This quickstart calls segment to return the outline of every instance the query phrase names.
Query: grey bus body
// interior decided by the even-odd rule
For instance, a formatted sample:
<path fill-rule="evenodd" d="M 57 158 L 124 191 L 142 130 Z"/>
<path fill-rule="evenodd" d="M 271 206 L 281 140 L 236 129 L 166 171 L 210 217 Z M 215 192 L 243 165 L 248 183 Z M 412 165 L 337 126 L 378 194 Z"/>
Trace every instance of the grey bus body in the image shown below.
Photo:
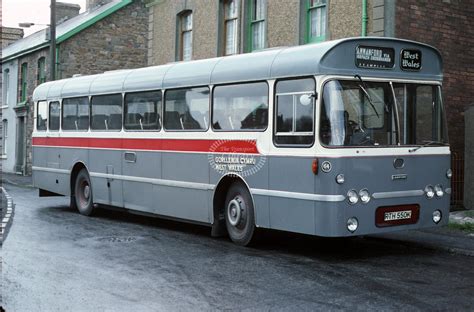
<path fill-rule="evenodd" d="M 233 181 L 242 181 L 248 189 L 253 202 L 255 227 L 274 229 L 330 237 L 361 235 L 445 225 L 448 221 L 450 197 L 450 146 L 418 142 L 401 145 L 394 133 L 397 129 L 396 106 L 403 107 L 402 101 L 393 100 L 392 105 L 381 105 L 376 114 L 388 114 L 384 122 L 393 126 L 385 135 L 391 137 L 391 144 L 366 143 L 350 146 L 335 143 L 336 121 L 331 121 L 333 128 L 326 136 L 334 138 L 324 143 L 321 114 L 326 91 L 331 101 L 341 101 L 341 96 L 330 97 L 328 93 L 343 89 L 362 98 L 365 111 L 373 111 L 363 91 L 370 88 L 373 103 L 377 91 L 391 101 L 393 85 L 399 90 L 409 89 L 411 84 L 440 87 L 442 80 L 442 63 L 440 53 L 430 46 L 410 41 L 382 38 L 352 38 L 311 45 L 266 50 L 249 54 L 179 63 L 72 78 L 41 84 L 34 92 L 35 111 L 39 102 L 62 102 L 64 98 L 91 97 L 107 94 L 120 94 L 123 98 L 129 93 L 157 90 L 164 95 L 169 90 L 192 87 L 209 87 L 209 115 L 213 110 L 212 96 L 216 86 L 253 82 L 265 82 L 268 86 L 268 115 L 266 128 L 253 131 L 221 131 L 210 126 L 202 131 L 176 131 L 163 128 L 158 131 L 135 131 L 131 130 L 101 131 L 88 129 L 84 131 L 52 130 L 38 131 L 36 120 L 33 138 L 33 184 L 42 190 L 68 196 L 74 195 L 75 174 L 84 167 L 90 176 L 94 203 L 115 206 L 135 211 L 211 225 L 216 233 L 222 224 L 226 193 Z M 314 90 L 309 93 L 314 106 L 313 125 L 307 144 L 277 144 L 275 125 L 279 120 L 276 113 L 277 82 L 307 77 L 314 82 Z M 234 171 L 230 165 L 232 153 L 218 147 L 228 141 L 251 142 L 259 152 L 238 154 L 236 162 L 245 164 Z M 169 148 L 148 149 L 142 147 L 135 149 L 124 142 L 142 140 L 171 142 Z M 183 146 L 175 150 L 172 145 L 179 140 L 212 141 L 210 151 Z M 417 68 L 402 68 L 403 51 L 413 51 Z M 330 81 L 341 81 L 336 88 L 331 89 Z M 99 139 L 102 145 L 93 145 L 91 139 Z M 109 147 L 107 141 L 121 142 Z M 364 189 L 369 195 L 363 203 Z M 400 120 L 409 120 L 408 112 Z M 404 125 L 397 125 L 400 134 Z M 386 57 L 377 54 L 388 51 Z M 371 116 L 377 122 L 381 116 Z M 441 218 L 434 221 L 434 213 Z"/>

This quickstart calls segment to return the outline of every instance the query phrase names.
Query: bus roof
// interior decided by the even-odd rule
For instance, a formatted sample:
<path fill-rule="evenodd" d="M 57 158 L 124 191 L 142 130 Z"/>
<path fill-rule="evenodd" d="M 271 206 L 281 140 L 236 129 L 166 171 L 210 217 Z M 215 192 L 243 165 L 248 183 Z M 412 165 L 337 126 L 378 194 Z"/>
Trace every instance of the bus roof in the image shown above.
<path fill-rule="evenodd" d="M 95 75 L 83 76 L 44 83 L 36 88 L 33 95 L 34 101 L 58 98 L 84 96 L 92 94 L 103 94 L 174 88 L 235 82 L 253 81 L 289 77 L 315 75 L 335 75 L 371 77 L 395 79 L 410 79 L 432 81 L 442 81 L 442 59 L 438 50 L 430 46 L 412 41 L 379 37 L 365 37 L 361 38 L 350 38 L 300 46 L 269 49 L 251 53 L 185 62 L 180 62 L 157 66 L 135 69 L 113 71 Z M 412 57 L 419 58 L 419 68 L 413 70 L 401 67 L 403 50 L 415 53 Z M 379 67 L 380 53 L 386 54 L 387 50 L 391 61 Z M 360 58 L 371 58 L 376 61 L 362 64 Z M 361 46 L 364 50 L 362 56 L 356 56 Z"/>

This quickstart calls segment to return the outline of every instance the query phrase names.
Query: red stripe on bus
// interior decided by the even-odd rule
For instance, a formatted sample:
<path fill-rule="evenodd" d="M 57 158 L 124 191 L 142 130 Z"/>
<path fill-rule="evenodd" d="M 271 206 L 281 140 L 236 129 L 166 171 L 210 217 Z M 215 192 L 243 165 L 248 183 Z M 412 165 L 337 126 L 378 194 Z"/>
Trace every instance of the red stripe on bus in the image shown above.
<path fill-rule="evenodd" d="M 175 139 L 131 139 L 109 138 L 70 138 L 34 137 L 32 146 L 66 147 L 89 148 L 114 149 L 139 150 L 166 151 L 195 152 L 235 153 L 242 154 L 259 154 L 255 140 L 207 140 Z"/>

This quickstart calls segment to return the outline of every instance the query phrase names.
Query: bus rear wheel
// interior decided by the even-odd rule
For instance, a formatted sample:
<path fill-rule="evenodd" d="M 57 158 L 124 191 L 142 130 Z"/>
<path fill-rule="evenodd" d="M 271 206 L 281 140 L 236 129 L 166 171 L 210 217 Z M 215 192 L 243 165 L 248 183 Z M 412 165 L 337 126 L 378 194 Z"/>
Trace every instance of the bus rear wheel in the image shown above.
<path fill-rule="evenodd" d="M 232 184 L 227 194 L 225 204 L 225 216 L 227 231 L 232 241 L 237 244 L 243 246 L 247 246 L 251 241 L 254 235 L 255 229 L 254 208 L 251 196 L 246 186 L 241 181 L 236 183 Z"/>
<path fill-rule="evenodd" d="M 76 178 L 75 187 L 74 198 L 76 206 L 78 210 L 82 215 L 89 216 L 93 213 L 93 209 L 92 190 L 89 175 L 86 169 L 82 169 L 78 174 Z"/>

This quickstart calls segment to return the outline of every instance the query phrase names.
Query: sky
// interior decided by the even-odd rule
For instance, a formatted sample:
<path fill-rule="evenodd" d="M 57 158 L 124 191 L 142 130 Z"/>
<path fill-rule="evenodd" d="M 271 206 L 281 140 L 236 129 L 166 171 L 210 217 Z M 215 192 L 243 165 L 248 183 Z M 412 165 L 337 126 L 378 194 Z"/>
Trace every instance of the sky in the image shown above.
<path fill-rule="evenodd" d="M 23 22 L 29 22 L 41 24 L 49 24 L 50 20 L 50 0 L 2 0 L 2 25 L 5 26 L 19 28 L 18 23 Z M 81 7 L 81 13 L 85 10 L 86 0 L 58 0 L 55 2 L 62 2 L 79 4 Z M 28 28 L 24 28 L 25 37 L 39 30 L 48 27 L 46 26 L 35 26 Z"/>

